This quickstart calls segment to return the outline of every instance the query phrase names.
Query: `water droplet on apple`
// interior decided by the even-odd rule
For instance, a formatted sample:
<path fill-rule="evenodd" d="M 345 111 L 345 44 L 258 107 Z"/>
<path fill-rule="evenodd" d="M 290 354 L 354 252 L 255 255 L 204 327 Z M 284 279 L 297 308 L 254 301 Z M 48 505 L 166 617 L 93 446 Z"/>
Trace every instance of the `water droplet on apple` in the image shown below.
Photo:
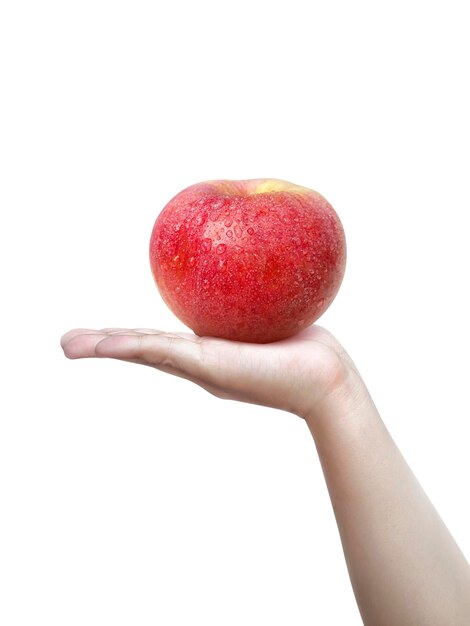
<path fill-rule="evenodd" d="M 255 238 L 251 238 L 250 241 L 251 244 L 254 245 L 256 244 L 256 240 Z"/>
<path fill-rule="evenodd" d="M 236 237 L 240 238 L 242 235 L 242 230 L 240 226 L 238 225 L 237 224 L 234 228 L 234 232 L 236 236 Z"/>
<path fill-rule="evenodd" d="M 250 226 L 247 230 L 248 234 L 253 235 L 254 233 L 254 229 L 251 227 Z"/>
<path fill-rule="evenodd" d="M 319 308 L 323 307 L 325 300 L 323 298 L 318 301 L 317 308 Z"/>
<path fill-rule="evenodd" d="M 201 247 L 203 251 L 208 251 L 211 249 L 212 245 L 212 239 L 210 238 L 204 238 L 202 242 Z"/>
<path fill-rule="evenodd" d="M 181 225 L 180 224 L 176 224 L 173 226 L 173 230 L 176 232 L 180 232 L 179 231 L 181 227 Z"/>
<path fill-rule="evenodd" d="M 194 222 L 196 226 L 200 226 L 205 220 L 205 216 L 201 214 L 200 214 L 198 215 L 197 215 L 194 221 Z"/>
<path fill-rule="evenodd" d="M 234 248 L 237 253 L 241 253 L 243 251 L 243 247 L 236 245 L 235 244 Z"/>
<path fill-rule="evenodd" d="M 224 223 L 225 227 L 229 228 L 232 224 L 234 222 L 230 219 L 226 219 Z"/>
<path fill-rule="evenodd" d="M 216 249 L 217 253 L 218 254 L 220 255 L 225 253 L 226 249 L 226 245 L 224 244 L 219 244 Z"/>
<path fill-rule="evenodd" d="M 233 232 L 231 230 L 227 230 L 226 235 L 228 238 L 232 238 L 233 236 Z"/>
<path fill-rule="evenodd" d="M 195 256 L 194 258 L 193 256 L 189 258 L 189 262 L 188 263 L 190 267 L 193 267 L 195 264 Z"/>

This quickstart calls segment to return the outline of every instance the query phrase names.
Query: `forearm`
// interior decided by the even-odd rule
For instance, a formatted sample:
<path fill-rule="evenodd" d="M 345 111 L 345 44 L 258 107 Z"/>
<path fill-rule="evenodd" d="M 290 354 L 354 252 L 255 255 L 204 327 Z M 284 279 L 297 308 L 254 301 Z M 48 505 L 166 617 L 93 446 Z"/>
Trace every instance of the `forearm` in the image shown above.
<path fill-rule="evenodd" d="M 368 626 L 461 626 L 470 622 L 470 567 L 405 461 L 384 425 L 357 372 L 353 371 L 343 387 L 331 395 L 308 416 L 307 423 L 316 444 L 335 514 L 351 581 L 364 623 Z"/>
<path fill-rule="evenodd" d="M 354 365 L 334 338 L 322 328 L 313 326 L 291 339 L 261 346 L 157 331 L 122 329 L 94 330 L 78 329 L 67 333 L 61 341 L 68 358 L 109 357 L 148 365 L 194 381 L 219 397 L 247 401 L 292 411 L 305 418 L 316 443 L 337 520 L 352 584 L 366 626 L 462 626 L 470 623 L 470 568 L 450 535 L 405 462 L 382 422 Z"/>

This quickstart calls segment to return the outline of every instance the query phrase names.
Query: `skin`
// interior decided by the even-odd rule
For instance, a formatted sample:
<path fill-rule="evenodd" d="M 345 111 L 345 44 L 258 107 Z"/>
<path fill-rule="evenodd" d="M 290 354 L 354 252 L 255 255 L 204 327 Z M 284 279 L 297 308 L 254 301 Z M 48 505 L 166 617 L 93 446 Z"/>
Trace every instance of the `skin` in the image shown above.
<path fill-rule="evenodd" d="M 67 358 L 107 357 L 142 364 L 191 380 L 218 397 L 264 405 L 288 411 L 304 419 L 313 438 L 322 466 L 339 530 L 352 586 L 365 626 L 463 626 L 470 623 L 470 566 L 413 474 L 387 430 L 352 360 L 335 338 L 323 328 L 313 326 L 288 339 L 270 344 L 256 345 L 178 333 L 174 334 L 147 329 L 74 329 L 62 337 L 62 347 Z"/>

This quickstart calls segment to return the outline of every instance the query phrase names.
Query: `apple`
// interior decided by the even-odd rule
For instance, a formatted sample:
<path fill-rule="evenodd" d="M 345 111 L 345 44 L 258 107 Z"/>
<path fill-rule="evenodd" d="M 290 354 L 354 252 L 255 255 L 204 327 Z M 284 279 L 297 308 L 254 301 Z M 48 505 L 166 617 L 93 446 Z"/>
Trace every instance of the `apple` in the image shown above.
<path fill-rule="evenodd" d="M 199 336 L 211 336 L 246 342 L 264 343 L 284 339 L 307 327 L 320 317 L 332 302 L 342 282 L 346 259 L 346 246 L 343 228 L 335 211 L 323 196 L 310 189 L 277 179 L 254 179 L 241 181 L 217 180 L 195 184 L 178 193 L 164 208 L 155 222 L 150 241 L 150 262 L 153 275 L 163 299 L 176 316 Z"/>

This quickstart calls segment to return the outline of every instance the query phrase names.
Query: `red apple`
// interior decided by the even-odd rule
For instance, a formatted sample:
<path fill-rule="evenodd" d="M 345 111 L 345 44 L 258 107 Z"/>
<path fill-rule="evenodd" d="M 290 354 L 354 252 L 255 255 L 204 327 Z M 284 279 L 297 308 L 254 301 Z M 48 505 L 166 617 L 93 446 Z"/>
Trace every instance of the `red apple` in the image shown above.
<path fill-rule="evenodd" d="M 255 179 L 242 181 L 209 181 L 194 185 L 177 194 L 165 207 L 156 220 L 150 240 L 150 259 L 153 275 L 163 299 L 180 320 L 198 335 L 219 337 L 241 341 L 263 343 L 287 338 L 312 323 L 321 316 L 334 299 L 343 278 L 346 258 L 346 245 L 342 225 L 332 206 L 318 192 L 290 183 L 275 179 Z"/>

